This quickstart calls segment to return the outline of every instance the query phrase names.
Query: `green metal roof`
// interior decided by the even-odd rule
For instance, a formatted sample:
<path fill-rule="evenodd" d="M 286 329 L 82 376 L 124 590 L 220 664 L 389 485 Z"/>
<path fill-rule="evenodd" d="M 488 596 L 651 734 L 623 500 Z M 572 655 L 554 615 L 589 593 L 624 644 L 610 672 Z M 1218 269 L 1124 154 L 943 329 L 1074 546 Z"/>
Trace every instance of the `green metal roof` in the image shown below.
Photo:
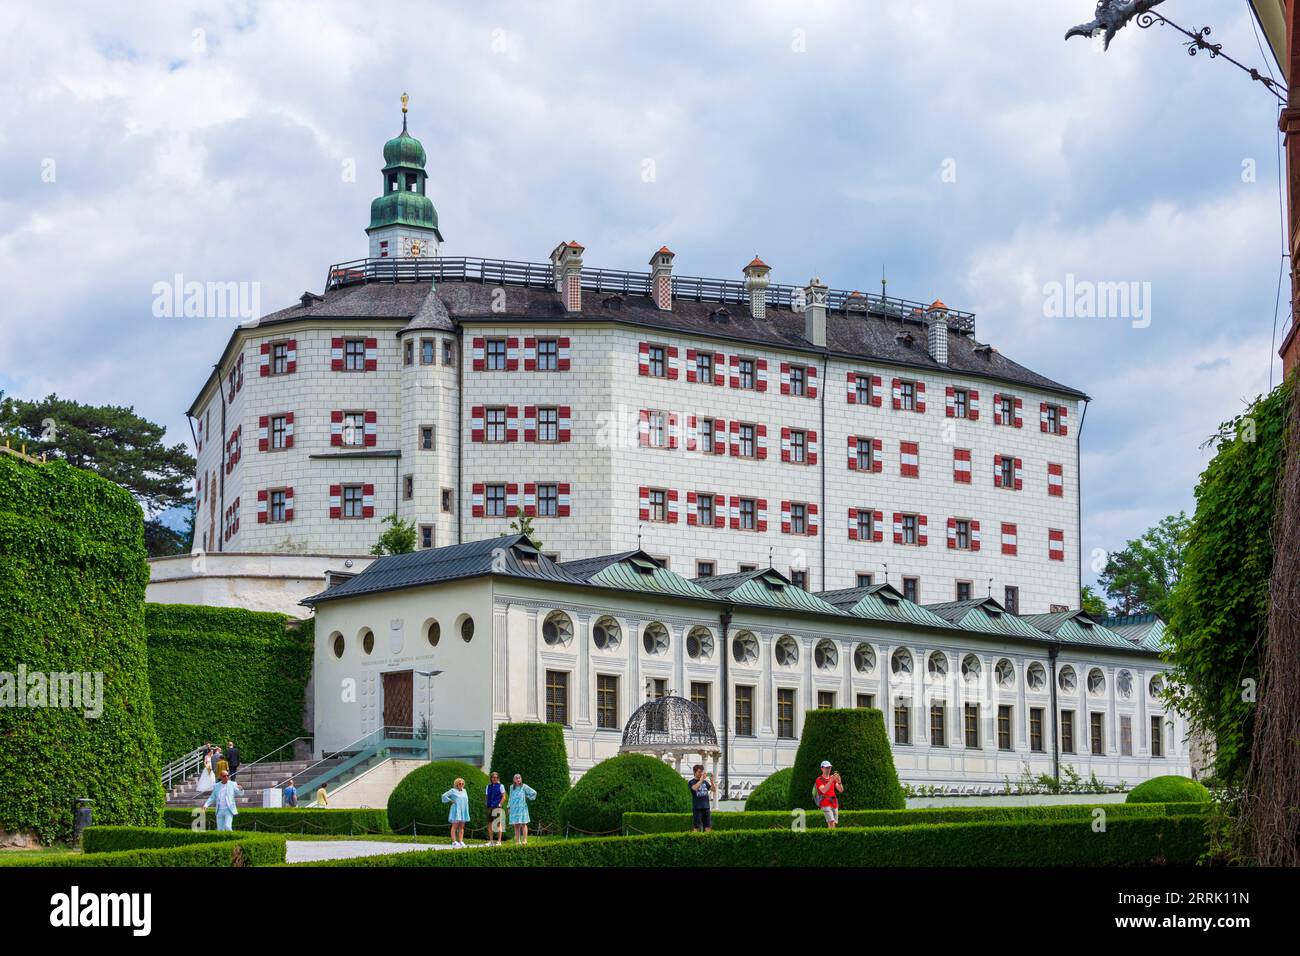
<path fill-rule="evenodd" d="M 770 568 L 757 571 L 695 579 L 695 583 L 705 589 L 714 597 L 723 597 L 732 603 L 774 609 L 846 617 L 847 613 L 815 595 L 790 583 L 782 574 Z"/>
<path fill-rule="evenodd" d="M 714 595 L 684 577 L 661 566 L 645 552 L 634 551 L 620 554 L 565 563 L 561 565 L 563 569 L 594 585 L 668 596 L 712 600 Z"/>
<path fill-rule="evenodd" d="M 1143 614 L 1141 615 L 1113 616 L 1104 618 L 1101 623 L 1110 630 L 1125 638 L 1133 644 L 1150 651 L 1160 652 L 1167 649 L 1166 626 L 1164 621 L 1155 614 Z"/>
<path fill-rule="evenodd" d="M 1133 642 L 1101 625 L 1085 612 L 1079 609 L 1035 615 L 1026 615 L 1023 619 L 1042 631 L 1054 637 L 1063 643 L 1113 647 L 1131 650 L 1135 647 Z"/>
<path fill-rule="evenodd" d="M 401 167 L 424 169 L 427 161 L 427 156 L 422 143 L 407 133 L 404 120 L 402 133 L 384 143 L 383 152 L 385 163 L 385 171 L 392 168 Z"/>
<path fill-rule="evenodd" d="M 823 592 L 819 592 L 817 596 L 842 611 L 856 617 L 892 623 L 901 623 L 933 627 L 947 627 L 948 623 L 924 608 L 905 599 L 899 591 L 887 584 L 875 584 L 870 586 Z"/>
<path fill-rule="evenodd" d="M 923 607 L 949 624 L 971 632 L 1028 638 L 1040 641 L 1049 640 L 1049 636 L 1022 618 L 1007 612 L 992 598 L 940 603 Z"/>

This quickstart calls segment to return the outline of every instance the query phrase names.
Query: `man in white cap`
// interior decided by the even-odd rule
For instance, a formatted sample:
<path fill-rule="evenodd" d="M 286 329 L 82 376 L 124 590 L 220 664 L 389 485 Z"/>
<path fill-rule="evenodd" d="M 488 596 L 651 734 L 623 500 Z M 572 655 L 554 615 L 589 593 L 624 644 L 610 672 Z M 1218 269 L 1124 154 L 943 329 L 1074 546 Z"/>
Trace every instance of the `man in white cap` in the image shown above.
<path fill-rule="evenodd" d="M 833 829 L 837 828 L 839 809 L 839 794 L 845 792 L 838 772 L 834 772 L 831 762 L 825 760 L 821 762 L 821 773 L 816 782 L 814 789 L 817 796 L 817 802 L 824 815 L 827 827 Z"/>

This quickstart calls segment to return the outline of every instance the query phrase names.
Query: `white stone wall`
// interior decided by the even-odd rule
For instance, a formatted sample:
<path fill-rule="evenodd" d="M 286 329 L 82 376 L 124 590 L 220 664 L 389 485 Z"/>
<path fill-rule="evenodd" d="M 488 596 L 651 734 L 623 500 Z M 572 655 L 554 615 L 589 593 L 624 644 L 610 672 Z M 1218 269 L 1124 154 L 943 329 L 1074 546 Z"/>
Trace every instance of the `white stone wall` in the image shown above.
<path fill-rule="evenodd" d="M 1080 406 L 1059 396 L 953 375 L 925 375 L 927 408 L 924 414 L 890 408 L 890 379 L 913 374 L 876 363 L 833 361 L 818 373 L 818 399 L 780 395 L 780 363 L 808 363 L 808 357 L 610 325 L 469 325 L 459 345 L 464 378 L 462 396 L 457 369 L 442 365 L 443 333 L 437 333 L 437 364 L 419 364 L 419 341 L 430 333 L 413 332 L 417 362 L 404 367 L 397 322 L 369 326 L 323 323 L 253 332 L 244 343 L 245 385 L 227 410 L 228 428 L 243 425 L 243 459 L 226 481 L 226 502 L 241 501 L 240 533 L 224 550 L 366 553 L 382 530 L 381 521 L 389 512 L 434 528 L 436 546 L 505 533 L 511 518 L 473 517 L 470 491 L 474 483 L 570 482 L 571 516 L 534 520 L 545 550 L 565 560 L 642 546 L 689 577 L 700 560 L 712 561 L 720 574 L 770 560 L 782 572 L 806 564 L 814 591 L 853 586 L 859 572 L 901 586 L 903 575 L 918 577 L 921 604 L 955 599 L 957 581 L 969 581 L 974 595 L 1003 599 L 1005 586 L 1018 587 L 1023 614 L 1076 605 L 1079 557 L 1077 432 Z M 572 406 L 572 441 L 553 445 L 523 442 L 494 445 L 470 441 L 472 407 L 546 405 Z M 707 416 L 767 425 L 768 457 L 760 462 L 687 451 L 688 419 Z M 690 490 L 767 499 L 768 533 L 690 527 L 685 520 Z M 762 358 L 769 362 L 766 393 L 687 382 L 685 366 L 689 347 Z M 401 460 L 311 458 L 345 451 L 329 444 L 331 409 L 376 410 L 378 442 L 370 451 L 401 450 Z M 571 339 L 571 370 L 528 373 L 522 365 L 522 342 L 529 336 L 565 336 Z M 341 336 L 373 336 L 379 344 L 377 372 L 331 372 L 330 339 Z M 329 485 L 356 482 L 375 485 L 375 516 L 367 521 L 328 518 Z M 521 343 L 520 369 L 514 372 L 472 371 L 474 337 L 517 337 Z M 676 450 L 640 448 L 636 429 L 642 408 L 676 412 L 681 435 Z M 641 486 L 677 489 L 681 516 L 676 524 L 641 523 L 637 512 Z M 638 344 L 641 340 L 678 348 L 681 371 L 676 381 L 638 376 Z M 297 339 L 297 371 L 289 376 L 258 376 L 259 344 L 287 337 Z M 296 510 L 291 524 L 257 524 L 257 489 L 293 486 Z M 285 451 L 257 451 L 259 416 L 295 412 L 295 448 Z M 781 426 L 818 431 L 818 466 L 781 462 Z M 781 534 L 780 507 L 783 499 L 819 504 L 818 536 Z M 884 471 L 874 474 L 848 470 L 848 438 L 851 434 L 881 438 Z M 881 408 L 846 403 L 846 372 L 878 373 L 885 393 Z M 928 516 L 928 547 L 898 546 L 892 542 L 892 514 L 919 512 Z M 881 544 L 848 539 L 850 507 L 880 510 L 886 523 Z M 979 389 L 982 414 L 973 422 L 944 416 L 946 385 Z M 949 516 L 979 520 L 983 547 L 978 553 L 948 549 L 945 528 Z M 993 425 L 993 394 L 1010 392 L 1023 400 L 1023 428 Z M 993 457 L 1010 454 L 1023 459 L 1023 490 L 994 487 Z M 1040 433 L 1037 409 L 1044 400 L 1068 406 L 1068 435 Z M 920 477 L 899 476 L 901 441 L 919 442 Z M 206 434 L 199 469 L 208 473 L 221 462 L 221 438 Z M 971 484 L 953 481 L 953 448 L 971 450 Z M 1004 520 L 1017 525 L 1018 555 L 1002 556 L 999 531 Z M 1047 463 L 1063 465 L 1063 497 L 1047 494 Z M 1064 561 L 1048 560 L 1048 528 L 1064 531 Z M 418 448 L 420 425 L 436 426 L 436 450 Z M 441 511 L 441 489 L 453 489 L 453 512 Z M 219 430 L 220 402 L 211 396 L 212 430 Z M 402 498 L 402 478 L 413 476 L 414 497 Z M 211 515 L 200 508 L 199 543 Z M 457 451 L 463 456 L 463 476 L 457 477 Z"/>

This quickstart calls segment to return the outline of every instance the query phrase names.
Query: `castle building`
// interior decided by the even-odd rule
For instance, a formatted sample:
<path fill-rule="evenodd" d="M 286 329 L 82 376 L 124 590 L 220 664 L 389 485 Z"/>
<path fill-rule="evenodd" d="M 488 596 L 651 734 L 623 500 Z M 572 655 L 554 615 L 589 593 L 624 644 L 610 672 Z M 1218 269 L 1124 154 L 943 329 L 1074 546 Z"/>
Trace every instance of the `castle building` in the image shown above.
<path fill-rule="evenodd" d="M 556 563 L 520 534 L 379 558 L 363 571 L 305 599 L 315 612 L 314 743 L 317 755 L 382 749 L 394 729 L 432 727 L 430 753 L 450 743 L 456 755 L 510 775 L 512 768 L 492 765 L 495 728 L 505 721 L 545 721 L 563 726 L 571 768 L 578 773 L 619 752 L 624 723 L 647 698 L 682 695 L 703 709 L 718 730 L 726 790 L 735 796 L 794 760 L 807 710 L 864 706 L 882 710 L 900 778 L 913 786 L 995 792 L 1042 777 L 1133 785 L 1156 775 L 1189 773 L 1188 723 L 1161 696 L 1167 676 L 1158 621 L 1124 619 L 1113 628 L 1079 610 L 1013 616 L 987 596 L 920 607 L 886 583 L 809 594 L 772 568 L 687 579 L 640 549 Z"/>
<path fill-rule="evenodd" d="M 919 605 L 992 598 L 1016 614 L 1048 613 L 1077 606 L 1080 580 L 1079 432 L 1087 395 L 1032 371 L 976 338 L 974 315 L 944 306 L 832 288 L 815 278 L 798 287 L 774 283 L 769 266 L 756 256 L 732 280 L 680 276 L 667 246 L 651 252 L 647 272 L 592 268 L 579 242 L 559 242 L 544 263 L 448 257 L 427 183 L 425 150 L 407 130 L 404 105 L 402 133 L 383 146 L 382 194 L 372 203 L 366 258 L 330 266 L 323 291 L 236 329 L 190 408 L 198 457 L 196 546 L 228 563 L 316 562 L 309 571 L 280 571 L 285 580 L 319 579 L 319 562 L 356 558 L 358 571 L 391 513 L 416 525 L 421 549 L 498 537 L 518 514 L 527 516 L 547 555 L 561 563 L 640 549 L 687 580 L 772 568 L 809 593 L 888 584 Z M 155 565 L 155 585 L 175 583 Z"/>

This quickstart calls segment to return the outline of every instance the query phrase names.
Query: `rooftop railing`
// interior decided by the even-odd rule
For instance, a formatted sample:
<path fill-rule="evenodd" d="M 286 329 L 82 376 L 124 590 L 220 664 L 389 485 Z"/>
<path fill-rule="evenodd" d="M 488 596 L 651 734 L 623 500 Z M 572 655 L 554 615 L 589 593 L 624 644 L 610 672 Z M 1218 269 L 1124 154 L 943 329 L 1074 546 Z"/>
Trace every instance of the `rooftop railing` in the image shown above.
<path fill-rule="evenodd" d="M 385 282 L 455 281 L 554 289 L 554 273 L 551 264 L 471 257 L 441 257 L 437 258 L 367 258 L 331 265 L 327 274 L 326 291 L 355 284 Z M 830 311 L 871 313 L 905 321 L 922 322 L 929 305 L 920 301 L 849 290 L 833 289 L 827 291 L 827 306 Z M 672 280 L 672 295 L 678 299 L 745 305 L 749 299 L 743 280 L 674 276 Z M 651 287 L 650 273 L 584 267 L 581 276 L 583 290 L 623 295 L 650 296 Z M 768 305 L 794 309 L 803 297 L 803 287 L 773 283 L 765 291 Z M 947 315 L 950 329 L 974 336 L 974 313 L 948 308 Z"/>

